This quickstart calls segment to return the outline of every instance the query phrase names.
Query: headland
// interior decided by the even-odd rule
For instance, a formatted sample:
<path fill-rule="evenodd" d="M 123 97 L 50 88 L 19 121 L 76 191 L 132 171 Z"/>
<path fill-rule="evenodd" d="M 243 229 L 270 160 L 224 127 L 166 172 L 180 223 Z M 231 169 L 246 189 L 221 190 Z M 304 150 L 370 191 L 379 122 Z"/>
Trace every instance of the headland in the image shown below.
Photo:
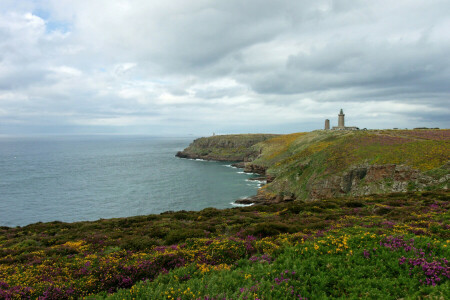
<path fill-rule="evenodd" d="M 258 173 L 265 177 L 268 183 L 259 190 L 257 195 L 248 199 L 238 200 L 239 203 L 269 203 L 298 200 L 318 200 L 333 197 L 361 196 L 399 192 L 447 189 L 450 177 L 450 130 L 428 129 L 408 130 L 318 130 L 310 132 L 273 136 L 258 135 L 260 141 L 256 138 L 249 139 L 249 135 L 232 135 L 216 136 L 198 139 L 176 156 L 197 158 L 240 161 L 237 166 L 243 167 L 246 172 Z"/>

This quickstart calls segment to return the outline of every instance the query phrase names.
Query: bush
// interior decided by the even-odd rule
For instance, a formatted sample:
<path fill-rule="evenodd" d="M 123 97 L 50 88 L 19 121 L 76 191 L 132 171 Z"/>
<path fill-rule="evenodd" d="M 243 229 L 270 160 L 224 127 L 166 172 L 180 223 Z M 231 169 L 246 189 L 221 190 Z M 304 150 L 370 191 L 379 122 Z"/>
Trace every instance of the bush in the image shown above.
<path fill-rule="evenodd" d="M 341 207 L 336 203 L 331 201 L 321 201 L 320 203 L 320 207 L 324 208 L 325 209 L 337 209 Z"/>
<path fill-rule="evenodd" d="M 251 232 L 251 235 L 264 237 L 273 236 L 277 235 L 281 233 L 285 233 L 290 231 L 290 227 L 282 223 L 275 223 L 271 222 L 269 223 L 265 223 L 257 224 Z"/>
<path fill-rule="evenodd" d="M 345 202 L 345 206 L 351 208 L 364 207 L 365 205 L 364 203 L 357 201 L 347 201 L 349 202 Z"/>
<path fill-rule="evenodd" d="M 166 232 L 163 228 L 157 227 L 153 227 L 149 234 L 149 235 L 155 238 L 163 238 L 165 237 L 167 233 Z"/>
<path fill-rule="evenodd" d="M 375 209 L 374 212 L 377 215 L 384 215 L 389 213 L 393 210 L 392 209 L 391 207 L 379 207 Z"/>
<path fill-rule="evenodd" d="M 205 235 L 204 231 L 203 230 L 195 229 L 190 229 L 192 230 L 186 229 L 180 229 L 176 230 L 177 229 L 170 231 L 168 235 L 166 236 L 165 241 L 168 244 L 176 244 L 180 242 L 182 242 L 189 238 L 204 237 Z"/>
<path fill-rule="evenodd" d="M 384 203 L 387 205 L 397 207 L 404 206 L 408 204 L 407 201 L 403 200 L 404 199 L 401 199 L 397 200 L 390 200 Z"/>
<path fill-rule="evenodd" d="M 304 205 L 300 204 L 301 205 L 298 204 L 294 205 L 293 205 L 288 208 L 288 211 L 294 214 L 297 214 L 303 211 L 304 209 Z"/>
<path fill-rule="evenodd" d="M 175 213 L 174 213 L 173 217 L 178 220 L 187 220 L 192 219 L 192 217 L 188 212 L 184 211 L 180 211 Z"/>
<path fill-rule="evenodd" d="M 330 224 L 324 221 L 320 221 L 320 222 L 311 223 L 307 225 L 307 227 L 308 229 L 317 230 L 323 229 L 328 227 L 329 225 Z"/>
<path fill-rule="evenodd" d="M 214 208 L 207 208 L 200 211 L 200 214 L 205 217 L 212 217 L 220 215 L 224 214 L 223 213 L 221 210 Z"/>

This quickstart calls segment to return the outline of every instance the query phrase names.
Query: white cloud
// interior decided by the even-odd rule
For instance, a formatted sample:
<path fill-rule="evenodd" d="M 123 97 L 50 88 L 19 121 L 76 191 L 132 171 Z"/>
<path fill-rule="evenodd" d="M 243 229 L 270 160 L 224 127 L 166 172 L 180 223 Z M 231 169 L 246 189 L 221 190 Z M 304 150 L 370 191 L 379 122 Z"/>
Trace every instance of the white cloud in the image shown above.
<path fill-rule="evenodd" d="M 0 133 L 14 133 L 14 124 L 23 124 L 16 132 L 36 131 L 40 124 L 45 124 L 44 132 L 54 127 L 75 126 L 99 128 L 99 132 L 110 126 L 123 132 L 154 130 L 147 133 L 169 132 L 202 134 L 206 130 L 244 132 L 255 130 L 286 132 L 321 128 L 324 118 L 333 119 L 340 107 L 344 108 L 351 123 L 361 127 L 386 127 L 449 126 L 448 111 L 450 67 L 450 38 L 450 4 L 446 1 L 330 1 L 277 1 L 257 0 L 243 1 L 181 0 L 163 1 L 49 0 L 40 2 L 3 0 L 0 6 Z"/>
<path fill-rule="evenodd" d="M 59 75 L 70 77 L 75 77 L 83 75 L 81 74 L 83 73 L 79 70 L 78 69 L 66 66 L 60 66 L 56 67 L 50 67 L 49 70 Z"/>

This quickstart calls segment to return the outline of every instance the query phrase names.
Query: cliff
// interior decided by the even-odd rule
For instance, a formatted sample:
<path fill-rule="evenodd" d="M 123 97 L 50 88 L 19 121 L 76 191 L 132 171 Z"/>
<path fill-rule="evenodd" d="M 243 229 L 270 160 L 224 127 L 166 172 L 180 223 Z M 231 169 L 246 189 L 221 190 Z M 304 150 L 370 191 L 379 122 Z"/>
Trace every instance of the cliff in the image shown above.
<path fill-rule="evenodd" d="M 238 135 L 219 135 L 208 137 L 199 138 L 195 140 L 185 149 L 177 153 L 176 156 L 182 158 L 203 159 L 207 160 L 230 161 L 250 161 L 260 154 L 253 150 L 252 146 L 258 143 L 279 136 L 274 134 L 240 134 Z"/>
<path fill-rule="evenodd" d="M 252 151 L 261 153 L 254 161 L 246 165 L 246 170 L 263 169 L 272 181 L 260 190 L 257 198 L 276 201 L 296 199 L 314 200 L 335 197 L 354 196 L 437 189 L 447 189 L 450 176 L 450 130 L 372 130 L 368 131 L 318 131 L 281 136 L 255 145 Z"/>
<path fill-rule="evenodd" d="M 295 199 L 312 200 L 334 197 L 359 196 L 397 192 L 416 191 L 438 189 L 447 189 L 450 176 L 450 130 L 380 130 L 358 131 L 319 131 L 274 136 L 268 135 L 244 135 L 220 136 L 197 139 L 186 149 L 176 156 L 220 160 L 228 160 L 245 161 L 245 171 L 262 174 L 267 177 L 267 184 L 261 188 L 255 197 L 239 202 L 270 202 L 291 201 Z"/>

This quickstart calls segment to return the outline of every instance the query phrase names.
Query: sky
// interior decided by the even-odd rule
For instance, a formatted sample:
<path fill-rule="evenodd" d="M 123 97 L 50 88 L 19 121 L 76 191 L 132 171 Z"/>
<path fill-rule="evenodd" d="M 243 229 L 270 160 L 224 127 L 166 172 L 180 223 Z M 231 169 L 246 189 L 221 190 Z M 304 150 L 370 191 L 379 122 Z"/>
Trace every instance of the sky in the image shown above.
<path fill-rule="evenodd" d="M 379 128 L 450 127 L 450 0 L 398 0 L 394 1 L 326 0 L 305 1 L 279 0 L 133 0 L 0 0 L 0 135 L 93 134 L 204 135 L 234 133 L 288 133 L 323 129 L 325 118 L 337 126 L 337 116 L 341 107 L 346 115 L 346 125 L 370 129 Z"/>

